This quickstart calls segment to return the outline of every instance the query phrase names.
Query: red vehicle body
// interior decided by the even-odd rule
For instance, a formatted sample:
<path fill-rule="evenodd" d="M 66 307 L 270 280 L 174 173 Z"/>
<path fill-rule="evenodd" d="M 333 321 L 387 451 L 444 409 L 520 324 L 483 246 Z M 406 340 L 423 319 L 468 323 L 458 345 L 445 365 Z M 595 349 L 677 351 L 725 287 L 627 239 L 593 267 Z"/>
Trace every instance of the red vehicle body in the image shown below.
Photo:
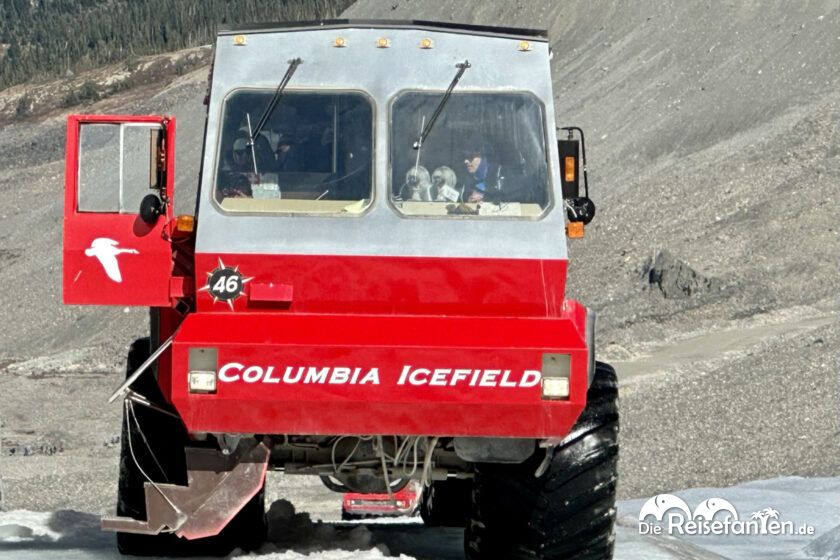
<path fill-rule="evenodd" d="M 347 512 L 358 512 L 356 501 L 381 499 L 380 488 L 409 471 L 385 465 L 414 462 L 410 477 L 446 482 L 447 474 L 472 472 L 479 463 L 520 463 L 560 443 L 581 416 L 594 375 L 594 313 L 564 295 L 567 264 L 563 231 L 565 215 L 577 226 L 591 216 L 578 192 L 578 139 L 554 141 L 554 129 L 539 123 L 529 149 L 541 150 L 540 177 L 546 191 L 532 200 L 494 203 L 502 219 L 415 218 L 417 212 L 476 213 L 481 207 L 466 200 L 452 204 L 403 195 L 403 188 L 379 186 L 391 167 L 400 174 L 396 140 L 363 131 L 396 120 L 400 102 L 437 104 L 450 78 L 450 62 L 430 93 L 404 94 L 407 84 L 395 83 L 391 92 L 378 93 L 376 82 L 347 85 L 354 75 L 339 72 L 351 62 L 336 61 L 339 87 L 362 89 L 367 94 L 335 94 L 323 103 L 334 119 L 321 136 L 331 134 L 332 168 L 305 173 L 258 174 L 256 146 L 262 121 L 279 128 L 263 136 L 276 144 L 272 165 L 280 161 L 279 140 L 292 118 L 247 112 L 248 143 L 225 137 L 236 103 L 268 98 L 286 66 L 285 57 L 267 72 L 247 49 L 276 44 L 289 51 L 305 53 L 299 71 L 293 60 L 276 92 L 299 114 L 328 94 L 309 94 L 323 69 L 307 63 L 321 49 L 331 56 L 391 56 L 377 51 L 350 53 L 356 43 L 396 49 L 435 49 L 424 60 L 464 47 L 472 61 L 461 65 L 466 82 L 438 125 L 437 137 L 459 129 L 456 111 L 472 105 L 469 79 L 489 80 L 484 89 L 512 87 L 527 94 L 474 97 L 495 104 L 512 119 L 527 110 L 552 123 L 548 48 L 543 35 L 524 31 L 417 23 L 337 24 L 220 33 L 210 95 L 202 182 L 195 220 L 174 216 L 175 119 L 171 117 L 74 115 L 68 119 L 63 283 L 65 304 L 144 305 L 151 308 L 151 339 L 129 368 L 129 381 L 116 396 L 126 396 L 127 438 L 138 421 L 134 406 L 145 404 L 177 418 L 182 434 L 171 449 L 186 449 L 186 487 L 141 477 L 128 467 L 145 492 L 145 505 L 131 506 L 103 526 L 131 536 L 171 532 L 191 540 L 217 535 L 260 495 L 267 467 L 337 479 Z M 264 203 L 256 193 L 287 181 L 352 175 L 341 162 L 389 146 L 392 160 L 369 156 L 370 194 L 329 203 L 346 215 L 321 217 L 317 194 L 283 193 Z M 227 145 L 253 159 L 248 200 L 236 200 L 221 193 Z M 483 77 L 485 43 L 494 57 L 501 48 L 525 65 L 499 83 Z M 427 245 L 420 241 L 439 229 L 464 244 Z M 369 138 L 372 148 L 350 148 L 341 126 Z M 143 376 L 152 380 L 157 399 L 138 391 Z M 121 550 L 139 552 L 132 540 L 124 536 Z M 404 489 L 406 503 L 412 503 L 413 482 Z M 486 242 L 488 230 L 501 232 L 493 243 Z M 228 472 L 224 481 L 211 478 L 210 472 Z M 300 207 L 315 209 L 307 215 L 291 215 Z M 531 85 L 533 69 L 541 73 L 541 82 Z M 304 122 L 294 139 L 310 133 Z M 157 430 L 151 419 L 143 431 Z"/>
<path fill-rule="evenodd" d="M 175 406 L 190 432 L 344 433 L 365 434 L 378 432 L 380 415 L 388 415 L 392 432 L 408 434 L 485 435 L 546 438 L 566 433 L 584 408 L 588 362 L 586 309 L 576 301 L 564 299 L 566 260 L 393 257 L 363 257 L 194 253 L 189 239 L 170 242 L 177 233 L 171 204 L 166 205 L 164 218 L 148 226 L 136 214 L 80 212 L 77 199 L 79 133 L 83 125 L 158 123 L 166 130 L 165 197 L 173 199 L 175 118 L 167 117 L 73 115 L 68 118 L 64 236 L 64 302 L 70 304 L 150 305 L 160 308 L 160 340 L 177 333 L 171 348 L 158 363 L 157 379 L 167 400 Z M 294 366 L 379 368 L 378 383 L 348 384 L 339 396 L 320 387 L 287 386 L 260 378 L 261 391 L 255 395 L 250 382 L 240 379 L 228 384 L 217 394 L 189 394 L 184 375 L 173 379 L 172 371 L 188 371 L 188 348 L 210 344 L 219 349 L 219 364 L 234 363 L 263 368 Z M 525 371 L 541 371 L 541 354 L 551 352 L 571 355 L 570 398 L 558 401 L 539 400 L 539 383 L 516 387 Z M 219 305 L 208 291 L 201 292 L 201 280 L 226 261 L 252 277 L 241 297 L 230 305 Z M 110 281 L 101 263 L 84 253 L 102 233 L 138 253 L 119 258 L 122 282 Z M 435 371 L 471 370 L 459 384 L 477 388 L 481 396 L 451 390 L 452 385 L 431 383 Z M 193 297 L 196 311 L 185 316 L 170 310 L 179 300 Z M 405 366 L 430 370 L 411 384 L 400 378 Z M 481 289 L 480 301 L 471 294 L 478 283 Z M 412 278 L 412 290 L 404 290 L 406 278 Z M 305 402 L 307 415 L 294 408 Z M 249 415 L 239 413 L 247 405 Z"/>

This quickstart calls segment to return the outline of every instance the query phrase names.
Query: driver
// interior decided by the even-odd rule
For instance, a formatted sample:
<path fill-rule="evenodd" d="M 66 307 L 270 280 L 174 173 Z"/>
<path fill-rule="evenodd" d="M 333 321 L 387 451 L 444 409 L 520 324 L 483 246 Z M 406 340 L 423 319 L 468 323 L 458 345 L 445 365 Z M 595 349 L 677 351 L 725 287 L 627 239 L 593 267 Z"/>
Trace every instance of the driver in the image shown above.
<path fill-rule="evenodd" d="M 465 145 L 463 152 L 463 164 L 467 172 L 464 187 L 464 197 L 466 202 L 474 203 L 481 202 L 486 199 L 495 201 L 499 199 L 504 178 L 501 166 L 493 163 L 487 155 L 488 151 L 482 142 L 477 139 L 470 139 Z"/>
<path fill-rule="evenodd" d="M 466 178 L 464 182 L 463 201 L 473 203 L 488 202 L 497 204 L 511 202 L 529 203 L 535 201 L 534 188 L 535 181 L 521 172 L 516 170 L 516 166 L 504 166 L 497 162 L 495 156 L 498 152 L 491 150 L 479 139 L 473 139 L 466 143 L 463 152 L 463 164 L 466 170 Z"/>

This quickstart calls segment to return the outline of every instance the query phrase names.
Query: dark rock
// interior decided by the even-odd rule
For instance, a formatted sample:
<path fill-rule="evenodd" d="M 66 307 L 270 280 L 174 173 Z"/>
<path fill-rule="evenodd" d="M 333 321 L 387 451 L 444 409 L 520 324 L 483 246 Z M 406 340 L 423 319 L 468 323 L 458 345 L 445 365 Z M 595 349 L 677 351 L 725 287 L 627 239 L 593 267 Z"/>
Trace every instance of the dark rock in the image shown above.
<path fill-rule="evenodd" d="M 647 259 L 642 268 L 642 276 L 647 286 L 657 288 L 665 298 L 672 299 L 686 298 L 704 293 L 718 291 L 723 288 L 723 283 L 720 279 L 703 275 L 695 270 L 685 262 L 676 258 L 667 250 L 663 249 Z"/>
<path fill-rule="evenodd" d="M 2 455 L 7 456 L 23 456 L 42 455 L 51 456 L 64 451 L 64 443 L 60 441 L 18 442 L 10 442 L 4 441 L 2 447 Z"/>

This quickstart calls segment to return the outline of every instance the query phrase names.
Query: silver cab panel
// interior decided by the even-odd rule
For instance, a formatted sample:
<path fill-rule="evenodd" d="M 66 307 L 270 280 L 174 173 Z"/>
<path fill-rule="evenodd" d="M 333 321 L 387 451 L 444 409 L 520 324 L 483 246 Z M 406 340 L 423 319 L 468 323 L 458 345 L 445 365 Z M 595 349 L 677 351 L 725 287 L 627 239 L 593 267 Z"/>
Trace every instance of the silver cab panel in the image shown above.
<path fill-rule="evenodd" d="M 347 23 L 333 26 L 268 28 L 223 32 L 217 37 L 198 208 L 197 252 L 306 254 L 566 259 L 566 250 L 549 60 L 549 46 L 544 37 L 479 29 L 439 28 L 423 24 Z M 353 207 L 324 199 L 327 213 L 307 213 L 312 202 L 232 201 L 229 205 L 215 193 L 229 153 L 230 105 L 241 92 L 260 92 L 252 103 L 257 110 L 263 99 L 269 100 L 289 67 L 289 60 L 301 58 L 274 113 L 263 144 L 274 150 L 275 164 L 280 165 L 277 153 L 283 126 L 283 111 L 303 107 L 312 99 L 312 114 L 329 114 L 329 108 L 350 102 L 371 107 L 354 117 L 354 135 L 372 147 L 372 153 L 362 152 L 370 161 L 371 194 Z M 446 114 L 449 109 L 465 112 L 477 104 L 469 100 L 492 98 L 517 100 L 507 112 L 515 119 L 521 110 L 528 113 L 530 139 L 521 141 L 522 133 L 510 132 L 521 145 L 536 146 L 529 155 L 518 154 L 525 170 L 541 166 L 546 193 L 538 202 L 519 205 L 505 215 L 446 215 L 444 202 L 409 201 L 412 195 L 395 184 L 404 177 L 413 136 L 393 138 L 393 131 L 407 128 L 394 125 L 394 109 L 409 96 L 426 99 L 423 110 L 409 117 L 424 119 L 452 81 L 458 63 L 470 63 L 420 153 L 420 163 L 434 151 L 435 134 L 445 138 L 448 126 L 469 132 L 469 121 Z M 280 198 L 270 178 L 254 190 L 253 198 Z M 459 174 L 467 173 L 457 152 L 457 133 L 446 138 L 452 147 L 452 168 Z M 331 153 L 333 168 L 303 169 L 328 175 L 345 153 Z M 510 126 L 501 125 L 493 138 L 504 137 Z M 370 131 L 360 128 L 359 120 L 370 118 Z M 437 145 L 438 159 L 447 152 Z M 246 116 L 253 122 L 259 109 Z M 296 214 L 287 208 L 304 208 Z"/>

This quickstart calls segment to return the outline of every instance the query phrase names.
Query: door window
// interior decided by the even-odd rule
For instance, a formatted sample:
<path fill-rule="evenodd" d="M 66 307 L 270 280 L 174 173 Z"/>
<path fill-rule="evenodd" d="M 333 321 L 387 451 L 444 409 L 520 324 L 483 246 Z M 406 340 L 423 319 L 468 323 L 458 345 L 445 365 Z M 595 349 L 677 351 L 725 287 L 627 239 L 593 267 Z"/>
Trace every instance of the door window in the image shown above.
<path fill-rule="evenodd" d="M 77 212 L 88 212 L 135 214 L 139 212 L 141 200 L 154 189 L 160 188 L 162 176 L 157 165 L 157 155 L 162 134 L 160 125 L 143 123 L 92 123 L 81 125 L 79 135 L 78 197 Z"/>

